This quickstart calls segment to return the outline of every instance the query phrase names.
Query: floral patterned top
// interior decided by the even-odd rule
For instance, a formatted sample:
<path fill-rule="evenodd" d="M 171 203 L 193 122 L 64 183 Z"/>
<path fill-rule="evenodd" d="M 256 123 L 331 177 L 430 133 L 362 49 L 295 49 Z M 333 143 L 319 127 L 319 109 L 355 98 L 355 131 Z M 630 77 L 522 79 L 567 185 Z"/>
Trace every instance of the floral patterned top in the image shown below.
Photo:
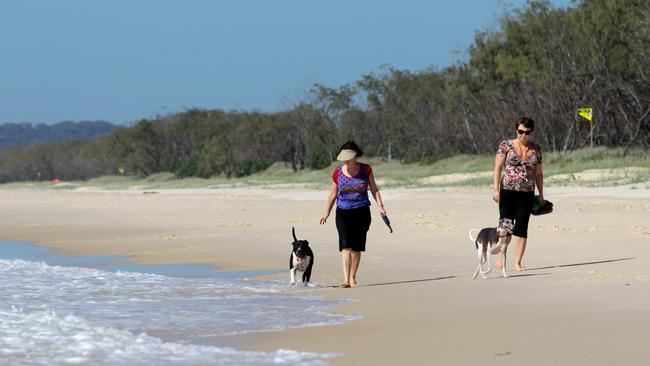
<path fill-rule="evenodd" d="M 528 142 L 526 156 L 523 162 L 519 148 L 510 140 L 505 140 L 500 143 L 496 156 L 499 157 L 505 157 L 505 173 L 501 179 L 501 189 L 526 192 L 533 192 L 535 189 L 535 183 L 534 174 L 535 168 L 538 164 L 542 164 L 542 152 L 540 147 L 536 143 Z"/>

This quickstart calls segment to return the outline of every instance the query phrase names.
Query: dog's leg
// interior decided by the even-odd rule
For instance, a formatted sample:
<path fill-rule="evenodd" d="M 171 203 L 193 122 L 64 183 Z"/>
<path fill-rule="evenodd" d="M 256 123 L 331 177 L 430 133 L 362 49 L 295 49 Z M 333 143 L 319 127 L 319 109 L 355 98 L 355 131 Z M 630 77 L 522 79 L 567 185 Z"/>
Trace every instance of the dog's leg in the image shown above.
<path fill-rule="evenodd" d="M 502 271 L 503 277 L 506 278 L 508 277 L 506 270 L 506 250 L 504 249 L 500 255 L 499 253 L 499 257 L 501 258 L 503 264 Z M 507 250 L 507 247 L 506 248 Z"/>
<path fill-rule="evenodd" d="M 480 266 L 479 264 L 481 270 L 480 272 L 481 276 L 483 279 L 487 279 L 486 273 L 488 272 L 483 271 L 483 267 L 481 263 Z"/>
<path fill-rule="evenodd" d="M 479 258 L 478 263 L 478 269 L 481 274 L 481 277 L 483 277 L 483 279 L 487 279 L 483 270 L 483 263 L 485 263 L 486 259 L 487 258 L 485 253 L 487 248 L 482 244 L 481 244 L 479 248 L 479 252 L 478 254 Z"/>
<path fill-rule="evenodd" d="M 481 273 L 481 264 L 479 263 L 473 276 L 473 279 L 476 279 L 479 273 L 480 271 Z"/>
<path fill-rule="evenodd" d="M 303 274 L 302 278 L 303 280 L 303 285 L 307 286 L 309 284 L 312 270 L 313 266 L 313 258 L 306 257 L 310 260 L 310 263 L 307 268 Z"/>
<path fill-rule="evenodd" d="M 480 273 L 483 279 L 487 278 L 483 272 L 483 269 L 482 254 L 479 258 L 479 259 L 476 270 L 473 276 L 473 279 L 476 279 L 478 274 Z"/>
<path fill-rule="evenodd" d="M 294 285 L 296 284 L 295 277 L 296 267 L 295 267 L 290 270 L 290 285 Z"/>
<path fill-rule="evenodd" d="M 482 246 L 482 255 L 481 264 L 486 263 L 487 270 L 483 270 L 483 266 L 481 269 L 482 276 L 488 274 L 491 270 L 491 265 L 490 250 L 489 243 L 485 243 L 487 244 L 481 244 Z M 484 276 L 483 276 L 483 278 L 488 278 Z"/>
<path fill-rule="evenodd" d="M 490 273 L 492 268 L 491 267 L 491 255 L 490 250 L 487 250 L 486 253 L 486 266 L 487 268 L 484 274 L 486 274 Z"/>
<path fill-rule="evenodd" d="M 477 268 L 473 276 L 473 279 L 476 279 L 477 275 L 478 277 L 479 272 L 482 272 L 482 259 L 483 259 L 481 246 L 480 244 L 477 250 L 478 262 Z"/>

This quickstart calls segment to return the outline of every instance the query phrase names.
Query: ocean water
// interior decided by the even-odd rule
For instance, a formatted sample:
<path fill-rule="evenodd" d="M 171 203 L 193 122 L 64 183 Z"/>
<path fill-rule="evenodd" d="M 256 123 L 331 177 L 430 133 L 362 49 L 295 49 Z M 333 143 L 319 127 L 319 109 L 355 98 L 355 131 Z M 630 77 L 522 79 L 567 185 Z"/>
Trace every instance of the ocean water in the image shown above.
<path fill-rule="evenodd" d="M 352 320 L 357 317 L 326 312 L 326 308 L 346 301 L 334 301 L 309 295 L 309 289 L 287 287 L 285 282 L 195 275 L 182 277 L 78 266 L 60 266 L 32 260 L 43 254 L 12 252 L 0 242 L 0 257 L 21 256 L 30 259 L 0 259 L 0 364 L 19 365 L 68 365 L 72 364 L 131 365 L 266 365 L 274 364 L 293 365 L 326 365 L 328 359 L 337 355 L 283 350 L 272 352 L 253 352 L 215 345 L 213 340 L 223 336 L 301 327 L 337 324 Z"/>

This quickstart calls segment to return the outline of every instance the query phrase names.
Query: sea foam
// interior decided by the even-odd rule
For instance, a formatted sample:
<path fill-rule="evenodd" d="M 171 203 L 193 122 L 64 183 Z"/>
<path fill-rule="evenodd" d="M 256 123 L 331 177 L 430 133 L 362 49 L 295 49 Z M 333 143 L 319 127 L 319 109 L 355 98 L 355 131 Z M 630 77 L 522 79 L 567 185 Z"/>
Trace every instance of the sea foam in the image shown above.
<path fill-rule="evenodd" d="M 335 354 L 321 354 L 280 350 L 271 353 L 251 352 L 205 344 L 205 340 L 235 334 L 341 323 L 357 317 L 325 312 L 324 308 L 342 303 L 287 290 L 286 284 L 275 281 L 227 280 L 207 278 L 191 279 L 130 272 L 110 272 L 89 268 L 52 266 L 37 262 L 0 259 L 0 363 L 45 365 L 86 364 L 130 365 L 149 364 L 231 364 L 244 365 L 281 364 L 320 365 Z"/>

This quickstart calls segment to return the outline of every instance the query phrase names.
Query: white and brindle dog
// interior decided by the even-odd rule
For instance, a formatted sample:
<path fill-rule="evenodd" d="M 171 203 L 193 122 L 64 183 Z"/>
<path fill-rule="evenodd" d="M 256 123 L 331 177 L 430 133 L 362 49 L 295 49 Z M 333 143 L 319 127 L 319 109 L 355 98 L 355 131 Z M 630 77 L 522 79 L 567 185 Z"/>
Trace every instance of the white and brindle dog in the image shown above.
<path fill-rule="evenodd" d="M 506 270 L 506 251 L 511 238 L 514 226 L 512 219 L 507 218 L 499 219 L 499 223 L 497 227 L 484 228 L 480 230 L 477 237 L 473 239 L 472 234 L 476 229 L 471 229 L 469 233 L 469 239 L 475 243 L 479 262 L 476 270 L 473 276 L 474 280 L 480 272 L 483 279 L 487 279 L 487 275 L 491 270 L 491 255 L 499 254 L 501 260 L 503 265 L 502 270 L 503 277 L 508 277 Z M 487 263 L 487 270 L 483 270 L 483 263 Z"/>
<path fill-rule="evenodd" d="M 293 248 L 290 257 L 289 265 L 290 273 L 290 285 L 295 285 L 296 281 L 295 277 L 297 271 L 302 272 L 302 282 L 304 286 L 309 285 L 312 270 L 314 262 L 314 255 L 307 240 L 297 240 L 295 233 L 295 228 L 292 227 L 292 234 L 294 240 L 292 244 Z"/>

